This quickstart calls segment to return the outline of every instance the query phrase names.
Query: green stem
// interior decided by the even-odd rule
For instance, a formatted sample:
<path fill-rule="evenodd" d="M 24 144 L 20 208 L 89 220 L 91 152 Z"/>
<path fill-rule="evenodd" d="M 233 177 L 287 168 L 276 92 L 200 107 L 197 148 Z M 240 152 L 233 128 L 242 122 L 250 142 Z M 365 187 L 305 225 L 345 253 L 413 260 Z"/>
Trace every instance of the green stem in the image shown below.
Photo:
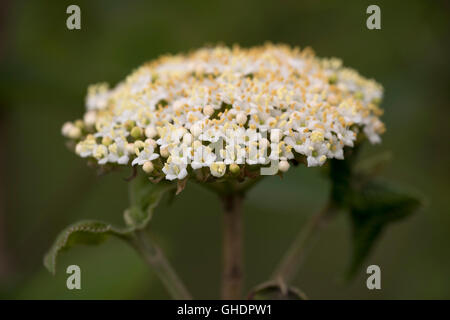
<path fill-rule="evenodd" d="M 152 241 L 145 230 L 137 230 L 135 233 L 135 237 L 133 243 L 135 248 L 141 255 L 147 264 L 152 267 L 152 268 L 160 279 L 172 297 L 177 300 L 188 300 L 193 299 L 182 282 L 159 247 Z"/>
<path fill-rule="evenodd" d="M 317 237 L 319 232 L 326 223 L 331 215 L 335 212 L 336 208 L 331 202 L 321 210 L 312 216 L 305 228 L 300 231 L 285 254 L 275 271 L 272 278 L 282 283 L 287 283 L 292 281 L 298 272 L 307 252 L 310 248 Z"/>
<path fill-rule="evenodd" d="M 228 300 L 241 298 L 243 282 L 243 236 L 242 207 L 243 199 L 246 194 L 252 187 L 263 179 L 263 175 L 258 177 L 250 178 L 243 182 L 226 181 L 210 183 L 203 183 L 199 182 L 200 185 L 215 193 L 221 198 L 224 210 L 223 221 L 223 263 L 222 286 L 222 298 Z"/>
<path fill-rule="evenodd" d="M 241 194 L 230 194 L 222 197 L 224 211 L 223 222 L 223 265 L 222 288 L 222 298 L 228 300 L 241 299 L 243 276 L 243 248 L 242 244 L 243 240 L 242 207 L 243 198 Z"/>

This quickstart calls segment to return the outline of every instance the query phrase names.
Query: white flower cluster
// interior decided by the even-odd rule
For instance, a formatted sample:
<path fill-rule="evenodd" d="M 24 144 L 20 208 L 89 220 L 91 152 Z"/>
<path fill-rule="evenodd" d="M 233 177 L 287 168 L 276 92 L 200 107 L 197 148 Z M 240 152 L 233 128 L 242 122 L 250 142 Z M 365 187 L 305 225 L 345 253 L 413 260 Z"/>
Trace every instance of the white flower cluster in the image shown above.
<path fill-rule="evenodd" d="M 308 166 L 320 166 L 329 158 L 342 159 L 344 146 L 352 146 L 361 131 L 373 143 L 379 142 L 385 127 L 379 118 L 383 111 L 378 107 L 382 97 L 382 87 L 374 81 L 363 78 L 356 71 L 343 67 L 339 59 L 318 59 L 309 48 L 302 50 L 281 45 L 267 45 L 249 49 L 220 47 L 200 49 L 187 55 L 165 56 L 144 65 L 135 71 L 123 82 L 111 89 L 105 84 L 90 86 L 86 100 L 87 110 L 82 120 L 65 123 L 62 133 L 76 143 L 75 151 L 79 156 L 95 159 L 99 165 L 114 164 L 141 166 L 145 172 L 154 176 L 164 176 L 167 180 L 183 179 L 191 172 L 205 170 L 213 176 L 238 175 L 245 166 L 266 166 L 273 160 L 279 161 L 279 171 L 286 171 L 293 160 L 306 162 Z"/>

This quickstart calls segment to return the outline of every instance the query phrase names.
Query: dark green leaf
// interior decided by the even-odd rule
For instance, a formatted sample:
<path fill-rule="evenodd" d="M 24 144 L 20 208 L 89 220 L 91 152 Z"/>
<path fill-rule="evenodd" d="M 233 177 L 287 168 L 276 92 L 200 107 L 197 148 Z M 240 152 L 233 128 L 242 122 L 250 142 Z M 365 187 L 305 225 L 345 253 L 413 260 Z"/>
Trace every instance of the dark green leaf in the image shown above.
<path fill-rule="evenodd" d="M 419 208 L 421 202 L 417 197 L 410 194 L 379 180 L 370 180 L 353 192 L 351 207 L 351 217 L 353 229 L 353 255 L 349 270 L 349 276 L 354 275 L 370 252 L 374 244 L 384 229 L 391 223 L 407 217 Z"/>
<path fill-rule="evenodd" d="M 152 183 L 146 178 L 138 177 L 130 182 L 129 190 L 129 194 L 131 205 L 131 207 L 125 211 L 124 216 L 125 222 L 130 226 L 137 229 L 142 229 L 147 226 L 152 217 L 153 211 L 160 202 L 164 194 L 170 190 L 172 190 L 177 186 L 174 184 L 160 182 L 156 184 Z"/>
<path fill-rule="evenodd" d="M 147 178 L 137 177 L 130 184 L 130 208 L 125 211 L 124 216 L 127 227 L 122 229 L 114 227 L 106 223 L 95 221 L 82 221 L 74 224 L 68 227 L 59 234 L 56 240 L 44 258 L 44 265 L 50 272 L 55 273 L 56 267 L 56 260 L 60 252 L 64 251 L 77 244 L 85 244 L 94 245 L 102 243 L 111 236 L 115 236 L 125 240 L 130 240 L 135 230 L 145 228 L 151 219 L 153 211 L 159 203 L 165 192 L 175 188 L 175 184 L 169 184 L 162 182 L 155 184 L 151 183 Z"/>
<path fill-rule="evenodd" d="M 130 230 L 125 229 L 123 230 L 118 229 L 108 224 L 97 221 L 81 221 L 69 226 L 59 234 L 56 240 L 44 258 L 44 265 L 50 272 L 54 274 L 56 270 L 56 260 L 60 252 L 64 251 L 78 244 L 85 244 L 89 245 L 102 243 L 111 236 L 115 236 L 126 240 L 130 234 Z"/>
<path fill-rule="evenodd" d="M 338 160 L 334 159 L 330 161 L 331 194 L 332 200 L 338 207 L 349 210 L 352 223 L 353 233 L 352 237 L 353 245 L 353 253 L 348 276 L 354 275 L 367 257 L 382 232 L 390 223 L 406 217 L 412 213 L 421 205 L 417 197 L 376 179 L 375 176 L 390 158 L 390 153 L 385 153 L 357 162 L 358 148 L 353 150 L 345 148 L 345 160 Z"/>

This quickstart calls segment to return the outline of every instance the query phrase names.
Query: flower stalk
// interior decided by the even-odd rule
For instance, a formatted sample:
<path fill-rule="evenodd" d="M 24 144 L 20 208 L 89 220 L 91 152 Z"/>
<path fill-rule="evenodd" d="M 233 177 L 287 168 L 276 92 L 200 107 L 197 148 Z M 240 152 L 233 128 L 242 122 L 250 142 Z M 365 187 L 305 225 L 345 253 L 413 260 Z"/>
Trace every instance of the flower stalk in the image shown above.
<path fill-rule="evenodd" d="M 305 227 L 301 229 L 281 260 L 272 277 L 275 280 L 281 283 L 288 283 L 293 280 L 299 270 L 301 265 L 303 262 L 306 255 L 318 236 L 320 230 L 326 225 L 330 218 L 336 211 L 336 206 L 330 201 L 324 208 L 313 215 Z"/>
<path fill-rule="evenodd" d="M 176 300 L 188 300 L 192 299 L 190 294 L 161 250 L 151 239 L 145 230 L 136 230 L 133 242 L 134 247 L 140 254 L 144 260 L 154 271 L 163 283 L 171 296 Z"/>
<path fill-rule="evenodd" d="M 222 200 L 224 212 L 223 219 L 223 264 L 222 287 L 222 298 L 226 300 L 240 299 L 242 294 L 243 272 L 243 228 L 242 213 L 243 195 L 235 193 L 222 196 Z"/>

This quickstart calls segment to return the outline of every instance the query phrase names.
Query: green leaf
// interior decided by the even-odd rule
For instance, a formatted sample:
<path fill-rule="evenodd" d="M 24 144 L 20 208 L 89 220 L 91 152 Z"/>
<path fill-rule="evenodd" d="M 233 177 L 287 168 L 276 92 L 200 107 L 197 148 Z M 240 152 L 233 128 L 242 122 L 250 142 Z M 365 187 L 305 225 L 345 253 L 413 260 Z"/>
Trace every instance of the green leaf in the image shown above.
<path fill-rule="evenodd" d="M 130 202 L 131 204 L 130 208 L 125 211 L 124 218 L 127 225 L 137 229 L 144 229 L 151 220 L 154 210 L 160 202 L 165 193 L 176 188 L 177 185 L 163 182 L 155 184 L 146 179 L 137 178 L 130 182 L 129 191 Z"/>
<path fill-rule="evenodd" d="M 122 239 L 127 239 L 130 235 L 130 229 L 125 229 L 121 230 L 103 222 L 86 220 L 78 222 L 69 226 L 60 233 L 52 246 L 44 258 L 44 266 L 54 275 L 56 271 L 56 261 L 59 254 L 77 244 L 87 244 L 85 245 L 99 244 L 103 242 L 111 236 L 115 236 Z"/>
<path fill-rule="evenodd" d="M 127 227 L 121 229 L 100 221 L 82 221 L 71 225 L 61 232 L 44 258 L 44 265 L 50 272 L 54 274 L 56 270 L 56 261 L 59 253 L 79 244 L 97 245 L 103 242 L 111 236 L 117 237 L 123 240 L 131 240 L 133 235 L 134 231 L 144 229 L 148 224 L 151 219 L 154 210 L 166 192 L 175 188 L 175 184 L 170 184 L 163 182 L 156 184 L 151 183 L 147 177 L 137 177 L 130 183 L 129 192 L 131 207 L 125 211 L 124 217 Z"/>
<path fill-rule="evenodd" d="M 372 249 L 376 241 L 384 230 L 390 223 L 401 220 L 409 216 L 420 207 L 421 203 L 418 197 L 411 194 L 380 180 L 370 180 L 363 185 L 358 187 L 358 189 L 353 191 L 350 215 L 352 223 L 353 231 L 352 237 L 353 241 L 353 253 L 348 275 L 350 277 L 356 273 Z"/>
<path fill-rule="evenodd" d="M 389 224 L 407 217 L 419 207 L 421 202 L 418 197 L 377 179 L 376 176 L 390 158 L 390 153 L 383 153 L 361 161 L 357 157 L 359 148 L 353 149 L 345 148 L 345 160 L 338 160 L 334 159 L 330 161 L 331 195 L 331 200 L 339 207 L 349 211 L 352 224 L 352 232 L 353 252 L 348 273 L 348 279 L 355 274 L 369 254 L 378 238 Z"/>

